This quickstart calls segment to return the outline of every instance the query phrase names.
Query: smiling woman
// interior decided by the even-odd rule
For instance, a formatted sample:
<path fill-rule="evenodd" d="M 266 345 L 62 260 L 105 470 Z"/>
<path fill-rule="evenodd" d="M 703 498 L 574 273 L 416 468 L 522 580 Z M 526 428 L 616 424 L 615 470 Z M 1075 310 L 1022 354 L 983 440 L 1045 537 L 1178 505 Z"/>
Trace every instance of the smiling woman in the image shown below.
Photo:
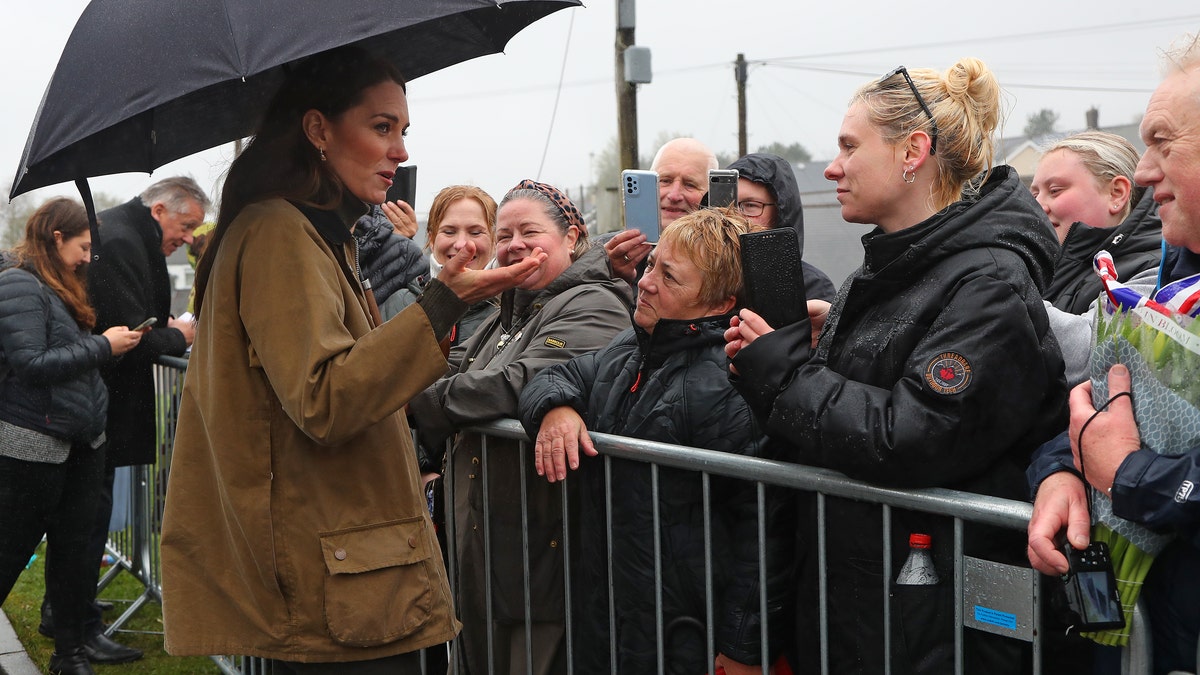
<path fill-rule="evenodd" d="M 197 272 L 196 311 L 200 318 L 180 411 L 162 538 L 164 615 L 167 651 L 177 654 L 244 654 L 273 658 L 275 673 L 420 673 L 417 649 L 449 640 L 457 631 L 444 569 L 423 496 L 409 430 L 398 410 L 446 370 L 439 343 L 469 304 L 516 285 L 537 269 L 546 256 L 534 248 L 523 261 L 501 270 L 469 270 L 475 247 L 467 245 L 452 258 L 415 304 L 381 324 L 359 278 L 350 228 L 370 204 L 383 201 L 397 163 L 407 158 L 403 138 L 409 120 L 403 80 L 394 67 L 356 48 L 339 48 L 297 64 L 270 105 L 254 139 L 229 169 L 216 228 Z"/>

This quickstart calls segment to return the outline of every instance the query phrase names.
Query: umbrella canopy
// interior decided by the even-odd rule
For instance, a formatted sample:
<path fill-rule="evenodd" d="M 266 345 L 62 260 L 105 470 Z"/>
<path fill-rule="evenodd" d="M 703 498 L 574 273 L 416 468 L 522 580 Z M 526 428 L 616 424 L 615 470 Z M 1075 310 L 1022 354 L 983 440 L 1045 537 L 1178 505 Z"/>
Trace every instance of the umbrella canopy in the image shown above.
<path fill-rule="evenodd" d="M 40 187 L 77 179 L 124 172 L 148 172 L 171 161 L 251 134 L 273 93 L 283 81 L 286 63 L 351 42 L 393 62 L 409 80 L 471 58 L 501 51 L 512 36 L 531 23 L 559 9 L 582 4 L 575 0 L 200 0 L 93 0 L 84 10 L 67 43 L 36 114 L 9 198 Z"/>

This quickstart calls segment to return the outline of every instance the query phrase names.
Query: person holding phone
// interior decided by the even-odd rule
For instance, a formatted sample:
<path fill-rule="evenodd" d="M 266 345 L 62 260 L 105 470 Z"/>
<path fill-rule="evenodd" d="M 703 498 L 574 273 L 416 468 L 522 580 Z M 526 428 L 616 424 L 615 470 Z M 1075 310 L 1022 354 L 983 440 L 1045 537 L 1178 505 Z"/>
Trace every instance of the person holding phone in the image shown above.
<path fill-rule="evenodd" d="M 768 638 L 770 659 L 779 654 L 787 622 L 785 601 L 792 588 L 792 500 L 787 490 L 767 487 L 766 564 L 770 637 L 762 635 L 763 618 L 760 609 L 757 493 L 754 482 L 714 477 L 712 519 L 714 579 L 713 614 L 708 615 L 704 584 L 705 542 L 703 486 L 699 474 L 661 467 L 657 487 L 661 517 L 662 570 L 693 570 L 694 574 L 663 574 L 662 621 L 666 627 L 665 645 L 656 645 L 654 494 L 650 465 L 632 460 L 611 459 L 611 483 L 607 479 L 587 432 L 592 431 L 758 457 L 768 456 L 766 440 L 747 405 L 726 379 L 723 331 L 743 298 L 739 235 L 753 227 L 735 211 L 704 209 L 677 219 L 665 229 L 641 279 L 633 327 L 620 333 L 603 349 L 548 368 L 531 380 L 520 396 L 520 420 L 533 439 L 535 471 L 551 483 L 572 477 L 572 492 L 580 493 L 580 563 L 571 580 L 576 602 L 575 673 L 610 673 L 609 644 L 616 643 L 616 672 L 652 673 L 660 653 L 670 672 L 697 673 L 715 672 L 705 658 L 711 646 L 718 666 L 729 673 L 761 673 L 761 641 Z M 611 539 L 606 533 L 606 495 L 613 496 Z M 614 581 L 613 604 L 609 606 L 609 563 Z M 715 644 L 707 644 L 706 625 L 714 626 Z M 609 637 L 610 618 L 617 632 Z"/>
<path fill-rule="evenodd" d="M 92 335 L 97 315 L 86 294 L 86 265 L 92 253 L 88 217 L 81 203 L 57 197 L 41 205 L 28 220 L 23 241 L 0 261 L 0 422 L 0 560 L 0 604 L 6 598 L 44 535 L 47 540 L 46 593 L 52 600 L 56 619 L 55 650 L 50 658 L 49 673 L 92 674 L 89 658 L 97 649 L 86 627 L 97 583 L 99 557 L 90 555 L 89 539 L 103 489 L 105 429 L 109 396 L 98 369 L 137 347 L 144 334 L 124 326 L 109 327 L 100 335 Z"/>
<path fill-rule="evenodd" d="M 470 244 L 453 257 L 418 302 L 387 322 L 376 322 L 354 264 L 353 224 L 371 205 L 382 202 L 396 166 L 405 160 L 409 112 L 404 80 L 394 65 L 352 45 L 323 52 L 296 63 L 267 107 L 254 137 L 228 170 L 215 231 L 196 272 L 198 330 L 182 395 L 161 541 L 165 647 L 171 654 L 244 654 L 268 658 L 274 674 L 422 673 L 419 649 L 450 640 L 459 629 L 403 409 L 410 399 L 446 372 L 439 343 L 470 304 L 526 281 L 541 269 L 548 256 L 535 246 L 508 268 L 478 271 L 465 266 L 475 252 Z"/>
<path fill-rule="evenodd" d="M 715 154 L 701 142 L 693 138 L 682 137 L 668 141 L 657 152 L 650 168 L 657 174 L 660 215 L 660 228 L 665 228 L 678 218 L 699 208 L 707 189 L 707 171 L 720 167 Z M 620 231 L 604 244 L 614 276 L 625 280 L 631 287 L 635 285 L 639 267 L 649 254 L 651 247 L 645 235 L 635 230 Z"/>
<path fill-rule="evenodd" d="M 1064 426 L 1067 395 L 1062 358 L 1041 299 L 1059 246 L 1039 207 L 1011 167 L 994 165 L 994 132 L 999 122 L 1001 90 L 992 72 L 979 60 L 965 57 L 943 72 L 899 68 L 862 86 L 854 95 L 838 135 L 839 152 L 824 174 L 835 183 L 844 221 L 876 225 L 863 239 L 865 264 L 844 283 L 833 305 L 811 303 L 812 324 L 825 324 L 816 347 L 808 320 L 775 331 L 754 313 L 743 309 L 725 334 L 733 381 L 772 437 L 791 444 L 796 462 L 838 470 L 855 479 L 897 488 L 943 487 L 1013 499 L 1026 498 L 1024 474 L 1032 451 Z M 827 499 L 828 598 L 830 672 L 853 674 L 879 673 L 890 656 L 893 673 L 931 673 L 951 671 L 955 652 L 954 593 L 950 584 L 892 587 L 893 579 L 884 579 L 881 508 L 852 500 Z M 953 524 L 948 518 L 892 509 L 891 570 L 903 567 L 910 532 L 931 534 L 935 567 L 943 580 L 953 579 Z M 971 629 L 964 632 L 966 673 L 1019 673 L 1029 651 L 1017 642 Z M 1014 532 L 981 526 L 966 529 L 965 554 L 1011 564 L 1022 564 L 1023 540 Z M 796 654 L 815 654 L 816 616 L 813 602 L 800 602 Z M 815 598 L 816 570 L 803 574 L 801 598 Z M 887 587 L 892 590 L 891 626 L 885 626 L 881 599 Z M 883 653 L 885 631 L 892 631 L 891 655 Z"/>

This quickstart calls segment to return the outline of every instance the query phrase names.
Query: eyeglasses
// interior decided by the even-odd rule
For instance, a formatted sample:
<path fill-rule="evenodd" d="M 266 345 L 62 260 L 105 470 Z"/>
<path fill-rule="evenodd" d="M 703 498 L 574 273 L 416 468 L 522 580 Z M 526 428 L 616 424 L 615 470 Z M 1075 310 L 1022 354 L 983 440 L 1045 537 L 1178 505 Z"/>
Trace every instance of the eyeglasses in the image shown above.
<path fill-rule="evenodd" d="M 767 203 L 754 200 L 737 201 L 737 209 L 744 215 L 750 217 L 756 217 L 762 214 L 766 206 L 773 206 L 777 203 Z"/>
<path fill-rule="evenodd" d="M 938 129 L 936 121 L 930 109 L 921 95 L 907 70 L 905 66 L 899 66 L 882 77 L 878 82 L 881 84 L 898 74 L 902 74 L 904 78 L 911 90 L 916 100 L 922 109 L 929 118 L 931 126 L 931 136 L 930 155 L 936 155 L 936 146 L 938 135 Z"/>

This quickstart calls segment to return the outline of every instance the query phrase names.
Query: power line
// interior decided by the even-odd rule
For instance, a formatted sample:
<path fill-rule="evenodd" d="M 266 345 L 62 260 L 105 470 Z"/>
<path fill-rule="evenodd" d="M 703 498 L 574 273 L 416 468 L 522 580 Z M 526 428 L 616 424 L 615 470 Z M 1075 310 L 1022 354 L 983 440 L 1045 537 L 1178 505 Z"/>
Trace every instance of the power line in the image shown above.
<path fill-rule="evenodd" d="M 536 180 L 540 181 L 541 175 L 549 148 L 554 124 L 561 95 L 573 29 L 574 19 L 577 12 L 571 12 L 566 41 L 565 42 L 560 74 L 551 116 L 548 126 L 546 140 L 536 176 Z"/>
<path fill-rule="evenodd" d="M 1037 89 L 1118 93 L 1153 93 L 1154 88 L 1088 86 L 1074 85 L 1054 85 L 1001 82 L 1002 87 L 1006 89 Z M 787 64 L 776 64 L 786 68 L 855 76 L 868 78 L 879 74 L 877 72 L 811 65 Z"/>
<path fill-rule="evenodd" d="M 967 38 L 903 46 L 879 47 L 826 53 L 762 59 L 754 62 L 766 65 L 781 61 L 801 60 L 919 49 L 986 42 L 1032 39 L 1058 38 L 1063 36 L 1115 31 L 1127 32 L 1133 29 L 1175 25 L 1181 22 L 1199 20 L 1200 15 L 1181 16 L 1140 21 L 1124 22 L 1075 28 L 1029 32 L 986 37 Z"/>

